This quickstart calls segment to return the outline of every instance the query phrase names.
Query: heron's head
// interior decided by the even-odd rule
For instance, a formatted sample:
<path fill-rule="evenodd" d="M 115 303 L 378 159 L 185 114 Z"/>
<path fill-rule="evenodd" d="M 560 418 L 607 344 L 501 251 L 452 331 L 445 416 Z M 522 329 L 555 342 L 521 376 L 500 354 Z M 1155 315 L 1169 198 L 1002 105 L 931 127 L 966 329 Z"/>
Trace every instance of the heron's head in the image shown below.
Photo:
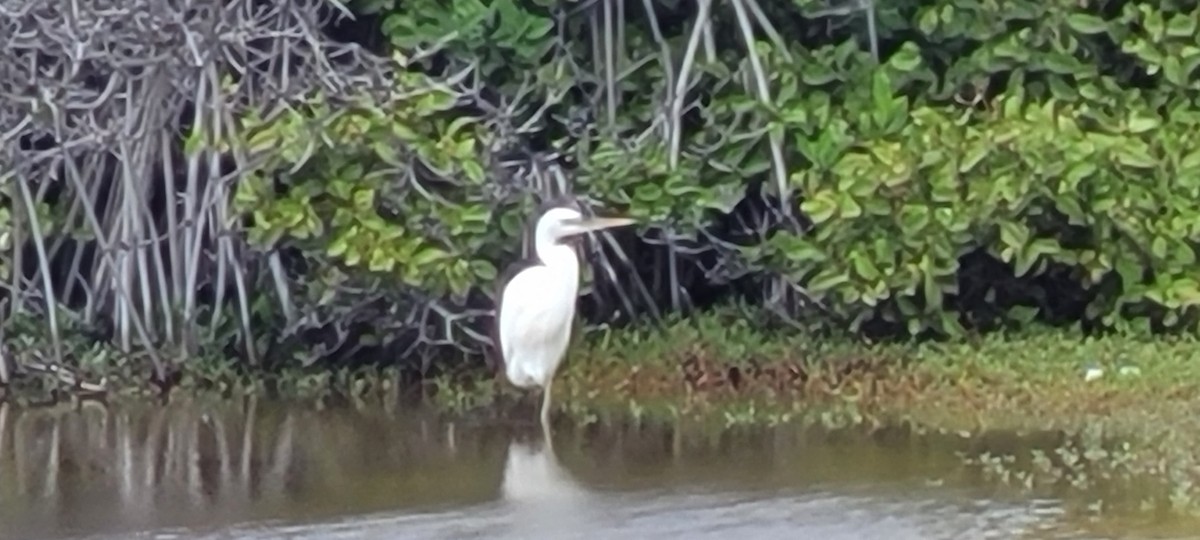
<path fill-rule="evenodd" d="M 557 244 L 563 244 L 573 238 L 586 233 L 635 223 L 634 219 L 619 217 L 585 217 L 574 203 L 564 203 L 546 208 L 537 221 L 535 235 L 540 240 L 544 240 Z"/>

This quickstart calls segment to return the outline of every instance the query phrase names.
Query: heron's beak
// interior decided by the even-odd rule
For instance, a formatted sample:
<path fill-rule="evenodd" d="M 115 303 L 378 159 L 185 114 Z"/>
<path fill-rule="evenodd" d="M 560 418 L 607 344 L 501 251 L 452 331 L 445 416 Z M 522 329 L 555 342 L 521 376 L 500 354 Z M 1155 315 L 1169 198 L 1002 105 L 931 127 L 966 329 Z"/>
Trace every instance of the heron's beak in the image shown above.
<path fill-rule="evenodd" d="M 614 217 L 593 217 L 589 218 L 585 217 L 578 220 L 574 220 L 567 222 L 569 234 L 573 235 L 582 234 L 615 227 L 629 225 L 637 222 L 632 218 Z"/>

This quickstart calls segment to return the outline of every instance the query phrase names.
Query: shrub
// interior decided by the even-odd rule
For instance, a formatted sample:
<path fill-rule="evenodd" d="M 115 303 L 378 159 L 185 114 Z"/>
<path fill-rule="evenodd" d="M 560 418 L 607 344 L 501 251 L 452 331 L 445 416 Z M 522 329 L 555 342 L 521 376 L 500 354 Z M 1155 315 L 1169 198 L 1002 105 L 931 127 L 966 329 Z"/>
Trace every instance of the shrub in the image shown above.
<path fill-rule="evenodd" d="M 1035 320 L 1107 328 L 1136 322 L 1160 329 L 1194 327 L 1200 287 L 1194 275 L 1200 187 L 1193 72 L 1200 59 L 1197 8 L 1147 2 L 919 1 L 831 9 L 818 2 L 762 3 L 752 0 L 572 3 L 543 0 L 474 0 L 467 2 L 364 0 L 352 5 L 360 20 L 323 19 L 326 34 L 360 41 L 377 53 L 355 65 L 386 66 L 386 88 L 374 77 L 343 76 L 340 84 L 313 84 L 290 94 L 282 113 L 269 99 L 231 108 L 222 132 L 211 123 L 177 127 L 192 134 L 183 154 L 196 161 L 235 157 L 233 205 L 223 219 L 243 258 L 216 256 L 247 292 L 224 295 L 219 271 L 200 281 L 214 291 L 203 309 L 235 311 L 243 352 L 265 351 L 272 362 L 364 359 L 420 358 L 422 367 L 447 350 L 472 356 L 483 346 L 496 270 L 519 257 L 522 223 L 536 200 L 567 192 L 584 195 L 592 207 L 633 214 L 644 222 L 638 230 L 604 237 L 587 252 L 595 265 L 586 312 L 596 322 L 617 310 L 627 317 L 662 315 L 728 301 L 759 303 L 796 322 L 875 333 L 948 335 Z M 244 96 L 251 82 L 285 83 L 278 68 L 265 67 L 223 87 L 221 96 Z M 40 262 L 12 287 L 18 295 L 62 285 L 33 285 L 52 257 L 33 252 L 26 259 Z M 2 270 L 36 242 L 23 236 L 0 261 Z M 150 302 L 127 311 L 109 302 L 112 313 L 171 312 Z M 47 180 L 23 169 L 17 180 L 41 187 Z M 54 223 L 70 204 L 48 198 Z M 156 206 L 154 219 L 188 221 Z M 213 73 L 235 73 L 230 63 L 218 63 Z M 168 342 L 153 332 L 146 346 Z"/>

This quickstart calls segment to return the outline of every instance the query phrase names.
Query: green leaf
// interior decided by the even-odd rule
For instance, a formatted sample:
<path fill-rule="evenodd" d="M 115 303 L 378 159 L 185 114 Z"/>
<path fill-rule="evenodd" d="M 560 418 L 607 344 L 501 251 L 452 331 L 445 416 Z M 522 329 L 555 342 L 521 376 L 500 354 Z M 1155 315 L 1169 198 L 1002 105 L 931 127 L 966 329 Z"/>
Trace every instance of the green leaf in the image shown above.
<path fill-rule="evenodd" d="M 409 262 L 410 265 L 418 267 L 427 265 L 431 263 L 444 258 L 449 255 L 444 251 L 435 247 L 425 247 L 416 253 Z"/>
<path fill-rule="evenodd" d="M 850 257 L 850 260 L 854 269 L 855 273 L 867 281 L 874 282 L 881 277 L 880 271 L 872 259 L 861 252 L 853 252 Z"/>
<path fill-rule="evenodd" d="M 919 47 L 911 41 L 906 41 L 888 60 L 888 64 L 901 73 L 908 73 L 913 71 L 919 67 L 922 60 Z"/>
<path fill-rule="evenodd" d="M 1041 55 L 1044 67 L 1052 72 L 1065 75 L 1072 75 L 1080 73 L 1082 65 L 1080 61 L 1071 55 L 1057 51 L 1049 51 Z"/>
<path fill-rule="evenodd" d="M 941 330 L 944 332 L 952 336 L 961 336 L 966 333 L 966 329 L 959 321 L 959 317 L 956 312 L 944 311 L 940 314 Z"/>
<path fill-rule="evenodd" d="M 338 257 L 345 253 L 348 247 L 348 243 L 344 235 L 336 238 L 330 243 L 326 251 L 327 255 L 331 257 Z"/>
<path fill-rule="evenodd" d="M 341 169 L 339 176 L 345 178 L 356 181 L 361 179 L 364 175 L 364 169 L 361 163 L 354 162 L 346 165 Z"/>
<path fill-rule="evenodd" d="M 471 268 L 473 273 L 482 281 L 492 281 L 496 279 L 497 274 L 497 270 L 489 261 L 478 259 L 471 261 Z"/>
<path fill-rule="evenodd" d="M 829 267 L 821 271 L 808 282 L 807 287 L 811 292 L 823 292 L 846 283 L 851 279 L 839 269 L 833 267 Z"/>
<path fill-rule="evenodd" d="M 254 177 L 247 177 L 236 187 L 234 199 L 236 207 L 249 210 L 260 204 L 260 200 L 258 192 L 254 188 L 253 183 L 259 182 L 259 179 Z"/>
<path fill-rule="evenodd" d="M 802 68 L 801 75 L 801 79 L 806 85 L 813 86 L 822 86 L 831 82 L 837 79 L 837 73 L 828 67 L 820 63 L 808 63 Z"/>
<path fill-rule="evenodd" d="M 1041 260 L 1042 256 L 1051 256 L 1060 252 L 1060 248 L 1056 240 L 1045 238 L 1034 239 L 1025 249 L 1018 251 L 1019 255 L 1014 266 L 1014 274 L 1018 277 L 1024 276 Z"/>
<path fill-rule="evenodd" d="M 1143 12 L 1145 16 L 1142 21 L 1142 26 L 1155 42 L 1160 42 L 1165 34 L 1165 23 L 1162 12 L 1157 9 L 1151 4 L 1142 4 Z"/>
<path fill-rule="evenodd" d="M 485 179 L 485 173 L 481 165 L 476 160 L 465 160 L 459 163 L 464 173 L 471 182 L 477 184 L 483 183 Z"/>
<path fill-rule="evenodd" d="M 928 253 L 922 257 L 921 267 L 922 271 L 923 283 L 922 287 L 925 297 L 925 309 L 930 312 L 935 311 L 940 311 L 943 303 L 943 296 L 941 286 L 937 281 L 933 262 Z"/>
<path fill-rule="evenodd" d="M 657 201 L 663 197 L 663 190 L 659 185 L 652 183 L 642 183 L 635 188 L 634 192 L 634 196 L 637 200 L 648 203 L 652 203 Z"/>
<path fill-rule="evenodd" d="M 367 188 L 369 189 L 360 189 L 354 192 L 353 199 L 353 206 L 359 211 L 374 211 L 374 204 L 375 190 Z"/>
<path fill-rule="evenodd" d="M 465 127 L 475 122 L 474 118 L 467 116 L 461 116 L 452 120 L 443 133 L 443 137 L 452 137 Z"/>
<path fill-rule="evenodd" d="M 1068 171 L 1066 177 L 1068 181 L 1061 184 L 1060 193 L 1067 194 L 1067 191 L 1061 191 L 1062 190 L 1069 190 L 1073 197 L 1075 188 L 1079 183 L 1093 175 L 1098 171 L 1098 167 L 1094 162 L 1088 161 L 1083 161 L 1073 164 Z"/>
<path fill-rule="evenodd" d="M 1152 158 L 1144 146 L 1132 145 L 1119 145 L 1117 148 L 1116 158 L 1117 162 L 1130 167 L 1145 169 L 1154 169 L 1157 165 L 1157 161 Z"/>
<path fill-rule="evenodd" d="M 863 208 L 855 199 L 851 193 L 843 191 L 838 209 L 839 217 L 846 219 L 853 219 L 862 216 L 863 212 Z"/>
<path fill-rule="evenodd" d="M 1107 21 L 1097 16 L 1084 13 L 1073 13 L 1067 17 L 1067 23 L 1069 27 L 1078 32 L 1088 35 L 1096 34 L 1108 31 L 1109 27 Z"/>
<path fill-rule="evenodd" d="M 525 33 L 524 38 L 528 40 L 537 40 L 541 39 L 549 33 L 554 28 L 554 21 L 547 19 L 541 19 L 536 22 L 531 23 L 528 30 Z"/>
<path fill-rule="evenodd" d="M 1165 238 L 1158 236 L 1151 241 L 1151 252 L 1155 258 L 1161 260 L 1165 259 L 1168 253 L 1169 247 Z"/>
<path fill-rule="evenodd" d="M 394 166 L 401 164 L 400 155 L 398 151 L 385 141 L 372 141 L 371 146 L 374 153 L 386 164 Z"/>
<path fill-rule="evenodd" d="M 972 171 L 988 154 L 992 147 L 990 143 L 983 141 L 968 150 L 966 154 L 959 163 L 958 172 L 964 174 Z"/>
<path fill-rule="evenodd" d="M 1197 23 L 1193 13 L 1178 13 L 1173 15 L 1168 23 L 1166 32 L 1168 36 L 1175 37 L 1191 38 L 1195 34 Z"/>
<path fill-rule="evenodd" d="M 382 246 L 377 246 L 372 249 L 368 269 L 373 272 L 388 272 L 393 269 L 396 261 Z"/>
<path fill-rule="evenodd" d="M 927 207 L 918 203 L 907 203 L 901 208 L 900 217 L 900 225 L 905 236 L 918 237 L 925 229 L 931 221 L 932 217 Z"/>
<path fill-rule="evenodd" d="M 1029 237 L 1029 229 L 1022 223 L 1011 221 L 1005 221 L 1000 223 L 1000 237 L 1001 241 L 1005 246 L 1015 248 L 1023 248 L 1028 241 Z"/>
<path fill-rule="evenodd" d="M 1041 309 L 1031 306 L 1014 306 L 1008 310 L 1008 318 L 1014 321 L 1024 324 L 1028 324 L 1033 322 Z"/>
<path fill-rule="evenodd" d="M 1172 291 L 1173 295 L 1182 305 L 1189 306 L 1200 305 L 1200 283 L 1193 279 L 1189 278 L 1182 278 L 1174 281 L 1172 285 Z"/>
<path fill-rule="evenodd" d="M 1116 262 L 1115 267 L 1119 276 L 1122 278 L 1122 286 L 1127 290 L 1134 289 L 1143 283 L 1144 273 L 1142 267 L 1136 259 L 1131 257 L 1123 257 Z"/>
<path fill-rule="evenodd" d="M 1061 246 L 1056 240 L 1049 238 L 1037 238 L 1031 243 L 1025 253 L 1032 257 L 1050 256 L 1051 257 L 1061 253 Z"/>
<path fill-rule="evenodd" d="M 1189 153 L 1180 160 L 1179 167 L 1179 172 L 1194 173 L 1200 168 L 1200 148 Z"/>
<path fill-rule="evenodd" d="M 816 224 L 824 223 L 833 217 L 838 208 L 838 202 L 832 192 L 826 191 L 822 191 L 804 201 L 801 206 L 801 210 Z"/>
<path fill-rule="evenodd" d="M 872 97 L 873 113 L 884 117 L 888 116 L 894 105 L 892 97 L 893 91 L 890 79 L 885 70 L 879 70 L 874 72 L 872 79 Z M 877 124 L 883 124 L 882 121 Z"/>
<path fill-rule="evenodd" d="M 939 24 L 938 11 L 933 7 L 926 7 L 924 11 L 919 17 L 917 26 L 920 31 L 927 36 L 935 33 L 938 29 Z"/>
<path fill-rule="evenodd" d="M 204 149 L 205 142 L 200 129 L 192 128 L 189 132 L 185 140 L 184 149 L 185 156 L 192 156 Z M 270 137 L 275 134 L 268 132 L 260 132 L 259 136 L 257 140 L 262 140 L 263 136 Z M 255 148 L 254 143 L 256 139 L 252 137 L 250 147 Z"/>
<path fill-rule="evenodd" d="M 814 244 L 804 239 L 796 239 L 796 241 L 787 243 L 786 255 L 789 261 L 796 262 L 814 263 L 825 262 L 828 258 L 821 248 Z"/>

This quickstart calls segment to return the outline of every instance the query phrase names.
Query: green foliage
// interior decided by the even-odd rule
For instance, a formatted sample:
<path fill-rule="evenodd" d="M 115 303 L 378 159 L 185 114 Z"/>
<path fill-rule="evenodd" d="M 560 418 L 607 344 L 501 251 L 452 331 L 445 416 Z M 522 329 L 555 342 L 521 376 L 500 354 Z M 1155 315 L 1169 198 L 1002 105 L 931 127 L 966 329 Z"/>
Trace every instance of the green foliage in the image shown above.
<path fill-rule="evenodd" d="M 879 67 L 859 53 L 850 53 L 850 69 L 838 69 L 838 44 L 819 48 L 789 64 L 776 56 L 772 72 L 781 74 L 777 105 L 784 130 L 809 165 L 791 175 L 805 213 L 816 224 L 811 234 L 777 234 L 754 256 L 808 286 L 806 290 L 858 325 L 877 316 L 904 324 L 913 333 L 929 329 L 960 334 L 962 312 L 972 307 L 950 301 L 964 285 L 1000 286 L 962 266 L 963 257 L 982 249 L 1032 290 L 1036 279 L 1062 268 L 1091 297 L 1084 318 L 1117 325 L 1125 307 L 1155 305 L 1155 324 L 1176 325 L 1200 305 L 1200 284 L 1195 277 L 1200 152 L 1196 151 L 1196 92 L 1187 80 L 1194 66 L 1197 11 L 1161 11 L 1147 3 L 1125 2 L 1119 16 L 1109 19 L 1085 7 L 1026 2 L 995 4 L 932 2 L 917 8 L 913 24 L 921 39 L 899 43 Z M 820 89 L 793 90 L 787 72 Z M 1015 306 L 1008 320 L 1027 320 L 1031 306 Z M 994 288 L 984 297 L 994 303 Z"/>
<path fill-rule="evenodd" d="M 391 97 L 382 103 L 362 102 L 332 111 L 317 98 L 310 103 L 308 112 L 290 111 L 266 123 L 254 118 L 245 119 L 246 145 L 249 149 L 278 148 L 265 170 L 298 170 L 283 193 L 277 195 L 273 180 L 266 175 L 252 175 L 239 184 L 234 206 L 254 219 L 247 235 L 252 244 L 266 249 L 286 238 L 309 254 L 334 262 L 342 269 L 353 269 L 383 276 L 436 295 L 464 295 L 472 284 L 496 278 L 496 271 L 489 259 L 477 256 L 486 252 L 486 233 L 497 212 L 480 193 L 485 177 L 476 147 L 487 142 L 485 133 L 474 119 L 450 114 L 455 98 L 418 74 L 404 73 Z M 308 125 L 313 117 L 326 119 L 317 130 Z"/>
<path fill-rule="evenodd" d="M 1084 294 L 1081 320 L 1121 326 L 1131 317 L 1169 327 L 1194 322 L 1200 284 L 1194 276 L 1200 187 L 1200 151 L 1193 150 L 1200 116 L 1190 75 L 1200 59 L 1196 11 L 1140 2 L 916 2 L 878 7 L 881 61 L 875 62 L 859 33 L 814 30 L 801 21 L 782 23 L 779 34 L 801 36 L 782 50 L 778 41 L 720 42 L 715 55 L 697 54 L 676 152 L 663 111 L 680 71 L 656 59 L 664 46 L 677 55 L 688 37 L 691 21 L 658 44 L 653 33 L 672 16 L 666 4 L 655 3 L 655 21 L 628 6 L 619 50 L 589 50 L 589 39 L 611 37 L 611 27 L 588 30 L 579 20 L 556 18 L 546 2 L 491 0 L 456 3 L 425 0 L 415 3 L 371 2 L 363 11 L 380 15 L 387 40 L 406 56 L 437 54 L 450 67 L 470 65 L 509 104 L 529 95 L 542 111 L 535 118 L 546 143 L 576 159 L 575 190 L 646 222 L 694 237 L 745 201 L 751 185 L 774 186 L 774 144 L 786 169 L 788 201 L 812 223 L 811 230 L 757 226 L 757 241 L 740 241 L 733 255 L 761 276 L 778 276 L 795 283 L 855 329 L 877 320 L 914 332 L 960 333 L 973 324 L 1026 322 L 1058 301 L 1053 285 L 1078 287 Z M 279 146 L 285 166 L 304 165 L 284 195 L 275 198 L 264 178 L 245 184 L 238 197 L 255 216 L 252 239 L 270 245 L 285 235 L 347 268 L 361 267 L 436 294 L 457 293 L 491 282 L 495 262 L 513 254 L 489 247 L 513 241 L 526 208 L 493 196 L 492 142 L 511 143 L 494 122 L 472 120 L 435 91 L 422 98 L 341 111 L 317 133 L 300 129 L 308 115 L 277 122 L 249 145 Z M 419 162 L 450 186 L 432 191 L 422 181 L 396 182 Z M 736 32 L 736 19 L 717 2 L 710 23 Z M 430 87 L 426 76 L 403 70 L 398 88 Z M 1002 279 L 967 258 L 980 253 L 1007 269 Z M 756 55 L 769 89 L 765 102 L 752 83 L 760 73 L 751 57 Z M 592 124 L 572 127 L 571 115 L 582 108 L 591 111 Z M 617 94 L 580 92 L 609 82 Z M 798 1 L 795 7 L 771 6 L 772 14 L 813 7 Z M 611 52 L 620 76 L 608 73 L 603 57 Z M 508 120 L 517 125 L 535 114 L 528 111 Z"/>
<path fill-rule="evenodd" d="M 490 78 L 510 76 L 541 66 L 539 60 L 548 54 L 553 44 L 551 33 L 555 24 L 549 17 L 535 13 L 537 5 L 525 6 L 517 0 L 420 0 L 404 3 L 385 17 L 383 24 L 383 32 L 394 46 L 402 50 L 412 50 L 444 43 L 448 51 L 459 57 L 478 59 L 481 73 Z"/>
<path fill-rule="evenodd" d="M 1149 107 L 1127 107 L 1126 118 L 1108 116 L 1109 124 L 1099 124 L 1105 112 L 1097 107 L 1054 100 L 1026 105 L 1018 93 L 1001 98 L 998 109 L 982 114 L 967 114 L 950 107 L 918 107 L 894 134 L 869 135 L 872 124 L 852 126 L 845 135 L 846 150 L 830 168 L 813 167 L 793 177 L 807 195 L 803 208 L 818 227 L 809 237 L 776 237 L 789 270 L 809 276 L 809 289 L 818 295 L 835 295 L 838 305 L 874 305 L 893 297 L 901 319 L 917 324 L 921 313 L 934 316 L 943 311 L 943 294 L 956 292 L 960 258 L 978 247 L 1011 266 L 1016 277 L 1041 274 L 1054 262 L 1074 268 L 1083 286 L 1095 286 L 1112 271 L 1122 277 L 1122 292 L 1114 298 L 1097 298 L 1093 313 L 1107 313 L 1123 304 L 1148 299 L 1173 310 L 1200 303 L 1194 274 L 1195 254 L 1187 239 L 1196 238 L 1196 186 L 1191 186 L 1199 160 L 1192 149 L 1196 123 L 1183 111 L 1164 124 Z M 1143 278 L 1148 269 L 1155 277 Z"/>
<path fill-rule="evenodd" d="M 1185 330 L 1200 321 L 1196 252 L 1200 219 L 1200 89 L 1193 80 L 1200 61 L 1200 7 L 1132 0 L 1088 2 L 925 0 L 874 5 L 873 25 L 858 11 L 806 0 L 780 3 L 716 0 L 702 22 L 690 5 L 664 0 L 616 5 L 543 0 L 358 0 L 357 40 L 386 46 L 390 85 L 330 85 L 280 106 L 235 107 L 233 133 L 207 134 L 205 122 L 182 138 L 190 185 L 218 167 L 214 152 L 252 156 L 234 181 L 232 212 L 216 211 L 208 224 L 242 233 L 214 276 L 193 285 L 166 265 L 146 264 L 164 275 L 140 279 L 134 293 L 172 302 L 195 292 L 154 295 L 161 281 L 175 288 L 224 288 L 215 304 L 237 295 L 238 307 L 181 301 L 188 327 L 203 313 L 215 342 L 257 328 L 289 327 L 251 338 L 250 350 L 306 365 L 320 357 L 357 358 L 364 349 L 427 369 L 432 350 L 479 353 L 488 306 L 482 300 L 502 267 L 519 256 L 521 232 L 536 201 L 565 191 L 585 196 L 597 211 L 628 213 L 643 223 L 620 257 L 593 256 L 609 286 L 592 288 L 598 305 L 654 311 L 728 301 L 765 304 L 797 323 L 875 333 L 951 335 L 1042 320 L 1092 327 Z M 18 238 L 4 253 L 30 248 L 29 226 L 36 220 L 53 253 L 86 222 L 73 204 L 37 186 L 32 221 L 22 205 L 0 216 L 0 245 Z M 220 72 L 221 94 L 244 95 L 253 79 Z M 170 259 L 195 266 L 210 258 L 174 247 Z M 173 233 L 186 236 L 195 217 L 178 218 Z"/>

